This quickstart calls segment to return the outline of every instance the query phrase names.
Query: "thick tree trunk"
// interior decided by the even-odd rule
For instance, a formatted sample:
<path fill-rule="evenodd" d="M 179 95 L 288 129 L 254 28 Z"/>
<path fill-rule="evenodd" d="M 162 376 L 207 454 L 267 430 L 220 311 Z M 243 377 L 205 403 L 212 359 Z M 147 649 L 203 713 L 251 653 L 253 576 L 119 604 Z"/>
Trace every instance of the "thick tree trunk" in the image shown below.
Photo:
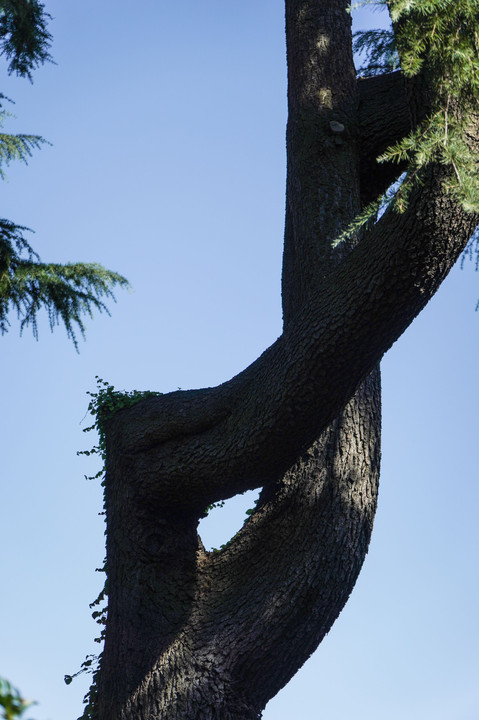
<path fill-rule="evenodd" d="M 386 188 L 392 177 L 386 171 L 371 178 L 371 155 L 407 132 L 415 121 L 413 91 L 398 77 L 355 83 L 347 0 L 286 0 L 289 93 L 287 200 L 283 273 L 284 332 L 277 342 L 246 370 L 220 387 L 153 397 L 117 414 L 106 423 L 107 455 L 106 496 L 107 526 L 108 618 L 95 713 L 100 720 L 248 720 L 259 717 L 267 701 L 280 690 L 316 648 L 340 612 L 353 587 L 367 551 L 376 504 L 379 463 L 380 400 L 377 362 L 431 297 L 465 245 L 478 220 L 464 214 L 443 190 L 444 168 L 430 168 L 402 217 L 389 212 L 362 239 L 332 250 L 332 241 L 356 214 L 362 203 Z M 198 521 L 208 504 L 248 489 L 263 487 L 257 510 L 222 552 L 206 553 L 197 534 Z M 380 109 L 394 107 L 395 121 L 385 123 Z"/>

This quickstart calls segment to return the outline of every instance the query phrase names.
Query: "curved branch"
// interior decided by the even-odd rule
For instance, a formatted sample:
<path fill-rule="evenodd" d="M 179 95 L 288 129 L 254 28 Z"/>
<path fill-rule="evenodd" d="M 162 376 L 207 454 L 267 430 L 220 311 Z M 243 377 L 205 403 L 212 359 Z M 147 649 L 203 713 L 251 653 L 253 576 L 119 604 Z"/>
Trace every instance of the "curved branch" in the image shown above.
<path fill-rule="evenodd" d="M 211 402 L 226 415 L 206 431 L 186 437 L 174 437 L 164 442 L 163 419 L 166 410 L 171 413 L 173 397 L 168 396 L 148 399 L 118 414 L 105 425 L 111 460 L 125 479 L 135 477 L 133 493 L 165 505 L 184 505 L 200 508 L 214 501 L 279 478 L 327 426 L 353 394 L 358 384 L 372 369 L 433 295 L 463 249 L 478 223 L 478 217 L 465 214 L 443 189 L 446 173 L 443 167 L 431 167 L 426 173 L 422 187 L 416 190 L 404 215 L 387 212 L 347 258 L 334 269 L 297 315 L 295 323 L 253 364 L 229 382 L 210 390 L 183 395 L 180 415 L 181 425 L 186 426 L 191 412 L 196 422 L 208 422 Z"/>
<path fill-rule="evenodd" d="M 197 567 L 175 589 L 179 605 L 184 602 L 186 609 L 172 636 L 169 652 L 158 653 L 160 643 L 167 644 L 161 632 L 163 615 L 169 610 L 167 600 L 154 609 L 142 638 L 146 648 L 156 642 L 156 653 L 152 651 L 154 692 L 147 693 L 140 682 L 131 697 L 132 707 L 142 706 L 145 717 L 185 718 L 185 708 L 191 708 L 191 717 L 200 717 L 195 711 L 209 695 L 214 697 L 217 717 L 235 719 L 258 718 L 267 701 L 278 692 L 315 649 L 342 609 L 354 585 L 368 547 L 376 505 L 379 464 L 378 428 L 380 423 L 378 376 L 375 372 L 364 384 L 344 411 L 300 461 L 262 501 L 261 506 L 225 550 L 219 553 L 197 553 Z M 159 560 L 152 555 L 150 561 L 153 571 Z M 184 528 L 180 526 L 174 529 L 175 538 Z M 188 666 L 187 678 L 182 675 L 183 666 Z M 183 554 L 176 552 L 177 562 Z"/>
<path fill-rule="evenodd" d="M 212 554 L 199 583 L 197 617 L 215 617 L 215 625 L 203 622 L 195 640 L 202 646 L 223 654 L 223 664 L 229 668 L 233 678 L 247 686 L 259 709 L 284 686 L 317 647 L 341 611 L 353 588 L 368 548 L 377 501 L 380 452 L 379 444 L 380 406 L 379 374 L 377 369 L 361 386 L 339 417 L 274 488 L 264 492 L 259 508 L 223 552 Z"/>

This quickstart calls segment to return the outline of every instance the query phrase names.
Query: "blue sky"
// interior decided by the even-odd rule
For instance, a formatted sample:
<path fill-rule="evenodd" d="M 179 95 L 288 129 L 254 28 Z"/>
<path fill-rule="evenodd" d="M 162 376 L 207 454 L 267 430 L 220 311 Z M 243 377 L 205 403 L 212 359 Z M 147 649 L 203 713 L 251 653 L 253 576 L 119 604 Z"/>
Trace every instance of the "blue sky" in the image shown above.
<path fill-rule="evenodd" d="M 53 145 L 35 154 L 28 166 L 12 165 L 2 189 L 2 216 L 35 229 L 32 244 L 45 261 L 96 261 L 129 277 L 135 292 L 120 292 L 111 317 L 96 316 L 78 355 L 60 327 L 52 335 L 43 321 L 37 343 L 27 329 L 21 339 L 14 317 L 10 332 L 0 339 L 3 350 L 1 563 L 3 576 L 0 672 L 40 704 L 30 712 L 34 720 L 75 720 L 89 679 L 64 686 L 63 674 L 76 672 L 86 654 L 95 651 L 95 627 L 87 604 L 95 598 L 103 579 L 93 570 L 102 563 L 104 545 L 100 487 L 82 478 L 97 471 L 96 461 L 75 455 L 94 441 L 81 430 L 88 425 L 86 390 L 94 390 L 96 374 L 121 389 L 170 390 L 219 384 L 252 362 L 281 332 L 280 279 L 284 210 L 286 93 L 283 6 L 277 0 L 142 2 L 45 0 L 52 22 L 54 64 L 38 69 L 33 84 L 7 76 L 4 63 L 1 90 L 16 102 L 7 130 L 43 134 Z M 369 555 L 349 603 L 316 654 L 265 710 L 264 720 L 366 719 L 371 720 L 477 720 L 479 709 L 478 547 L 477 510 L 479 503 L 477 448 L 479 394 L 477 384 L 479 276 L 470 263 L 454 270 L 432 302 L 387 355 L 383 363 L 384 411 L 383 464 L 379 507 Z M 227 507 L 211 516 L 201 529 L 205 543 L 217 546 L 235 532 L 252 498 L 240 498 L 233 509 Z M 363 9 L 356 14 L 358 27 L 379 25 L 384 19 Z"/>

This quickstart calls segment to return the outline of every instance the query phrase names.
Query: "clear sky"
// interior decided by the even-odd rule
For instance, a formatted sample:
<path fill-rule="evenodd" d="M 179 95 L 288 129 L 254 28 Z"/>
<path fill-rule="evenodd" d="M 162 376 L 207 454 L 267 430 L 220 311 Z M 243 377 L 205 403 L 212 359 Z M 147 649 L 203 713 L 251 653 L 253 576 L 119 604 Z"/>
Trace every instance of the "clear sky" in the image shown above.
<path fill-rule="evenodd" d="M 38 344 L 27 330 L 20 339 L 17 321 L 0 341 L 3 350 L 2 427 L 1 597 L 0 672 L 40 704 L 29 713 L 34 720 L 76 720 L 89 678 L 64 686 L 63 675 L 76 672 L 87 653 L 94 652 L 96 628 L 88 606 L 103 583 L 95 568 L 102 564 L 104 548 L 100 487 L 82 478 L 97 471 L 96 461 L 75 455 L 93 444 L 92 434 L 84 435 L 87 390 L 94 390 L 96 374 L 120 389 L 175 390 L 219 384 L 251 363 L 281 333 L 280 276 L 284 210 L 286 97 L 283 6 L 280 0 L 93 1 L 45 0 L 52 22 L 54 64 L 37 70 L 33 84 L 7 76 L 4 61 L 0 89 L 17 102 L 7 131 L 40 133 L 53 144 L 34 154 L 29 166 L 13 165 L 2 188 L 2 216 L 36 230 L 31 242 L 44 261 L 96 261 L 129 277 L 134 293 L 120 292 L 111 317 L 96 316 L 78 355 L 60 327 L 52 335 L 42 322 Z M 384 433 L 380 502 L 369 555 L 349 603 L 317 652 L 283 691 L 266 708 L 264 720 L 351 720 L 475 720 L 479 717 L 478 526 L 479 487 L 477 465 L 478 432 L 479 276 L 470 261 L 462 271 L 457 267 L 431 303 L 383 361 Z M 235 532 L 252 498 L 240 498 L 237 509 L 217 511 L 201 529 L 206 545 L 219 545 Z M 364 10 L 356 13 L 357 27 L 375 26 L 385 20 Z"/>

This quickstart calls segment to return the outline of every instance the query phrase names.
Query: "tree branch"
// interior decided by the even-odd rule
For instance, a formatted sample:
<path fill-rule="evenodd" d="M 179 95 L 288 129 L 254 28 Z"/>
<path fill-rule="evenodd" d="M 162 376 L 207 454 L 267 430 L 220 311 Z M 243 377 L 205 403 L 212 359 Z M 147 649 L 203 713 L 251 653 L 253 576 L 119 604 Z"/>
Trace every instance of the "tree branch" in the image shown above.
<path fill-rule="evenodd" d="M 410 79 L 405 79 L 401 72 L 397 72 L 366 78 L 360 78 L 358 82 L 359 104 L 359 135 L 361 203 L 364 207 L 385 192 L 388 188 L 406 168 L 406 164 L 377 163 L 376 158 L 384 152 L 386 148 L 403 138 L 430 112 L 432 99 L 429 92 L 427 83 L 423 76 L 417 76 Z"/>
<path fill-rule="evenodd" d="M 258 508 L 238 534 L 221 553 L 212 553 L 199 582 L 200 613 L 208 606 L 210 617 L 216 617 L 215 626 L 202 626 L 201 643 L 221 648 L 224 654 L 223 662 L 230 668 L 233 678 L 242 679 L 260 708 L 283 687 L 317 647 L 341 611 L 354 585 L 368 548 L 376 506 L 380 459 L 378 430 L 380 423 L 379 373 L 375 372 L 360 388 L 341 414 L 280 481 L 263 492 Z M 234 643 L 228 640 L 234 631 L 236 639 Z"/>
<path fill-rule="evenodd" d="M 296 317 L 295 323 L 255 362 L 232 380 L 212 389 L 147 399 L 133 407 L 118 413 L 105 425 L 112 461 L 125 479 L 135 477 L 134 491 L 150 502 L 199 507 L 279 478 L 337 415 L 359 384 L 430 299 L 464 248 L 479 219 L 463 212 L 452 197 L 442 190 L 447 173 L 441 166 L 427 170 L 423 184 L 412 196 L 408 209 L 402 216 L 388 211 L 349 256 L 328 276 Z M 164 416 L 171 414 L 176 398 L 180 399 L 177 427 L 187 427 L 190 416 L 197 427 L 211 422 L 211 401 L 224 417 L 206 431 L 186 436 L 182 434 L 165 441 Z"/>
<path fill-rule="evenodd" d="M 358 192 L 357 117 L 357 90 L 351 38 L 351 19 L 343 0 L 320 3 L 313 0 L 289 0 L 286 4 L 286 26 L 288 69 L 287 179 L 286 188 L 286 214 L 282 282 L 283 317 L 285 326 L 294 321 L 298 310 L 329 271 L 331 265 L 339 261 L 350 248 L 349 244 L 333 250 L 332 242 L 352 220 L 360 209 Z"/>

